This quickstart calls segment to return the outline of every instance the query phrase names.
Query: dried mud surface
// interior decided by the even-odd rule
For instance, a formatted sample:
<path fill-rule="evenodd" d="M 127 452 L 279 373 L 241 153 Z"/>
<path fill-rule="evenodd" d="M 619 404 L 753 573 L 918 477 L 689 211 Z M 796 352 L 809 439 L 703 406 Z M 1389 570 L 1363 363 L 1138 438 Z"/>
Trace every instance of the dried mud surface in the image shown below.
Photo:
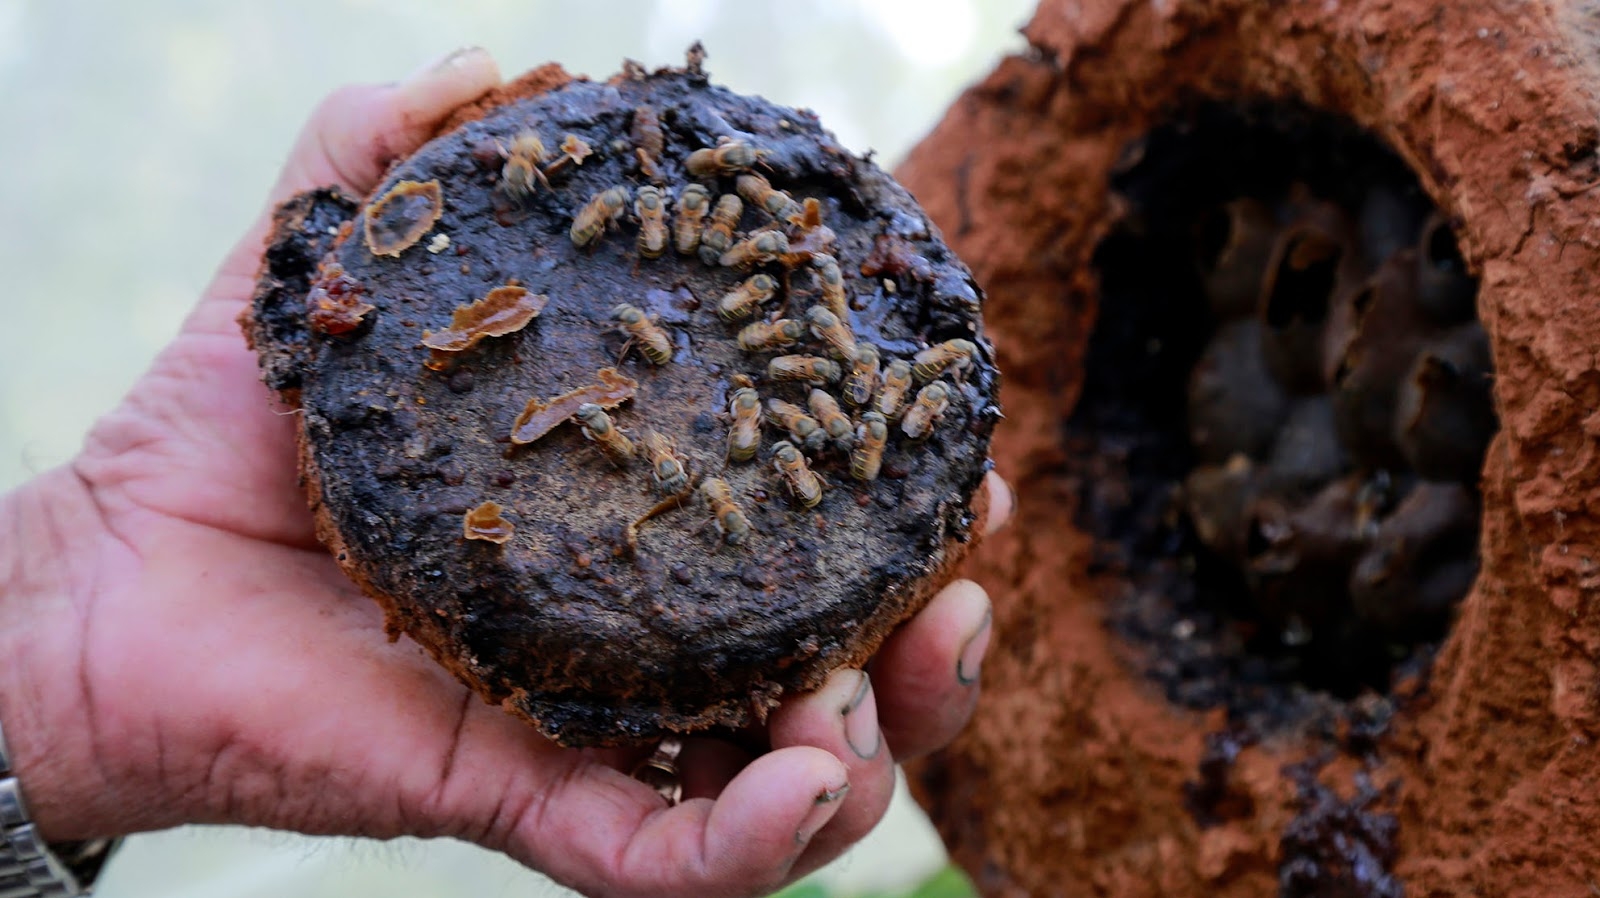
<path fill-rule="evenodd" d="M 782 692 L 810 688 L 837 666 L 861 662 L 944 581 L 973 538 L 998 381 L 970 277 L 908 194 L 874 165 L 841 149 L 812 115 L 712 87 L 696 70 L 632 71 L 605 84 L 573 80 L 546 66 L 461 113 L 452 129 L 394 167 L 373 194 L 381 198 L 398 183 L 439 181 L 444 203 L 436 228 L 394 256 L 374 254 L 363 237 L 364 212 L 325 258 L 321 285 L 335 262 L 371 311 L 344 334 L 306 327 L 308 265 L 345 200 L 329 195 L 303 197 L 281 215 L 249 330 L 269 383 L 304 408 L 302 460 L 323 537 L 352 576 L 386 607 L 392 631 L 412 634 L 469 685 L 568 745 L 633 743 L 710 726 L 741 726 L 761 718 Z M 667 249 L 658 259 L 641 256 L 632 204 L 591 246 L 575 246 L 568 229 L 590 198 L 620 183 L 634 193 L 654 182 L 675 199 L 688 183 L 703 183 L 714 197 L 734 191 L 734 176 L 695 177 L 685 157 L 721 138 L 739 138 L 764 151 L 755 169 L 797 199 L 817 198 L 843 272 L 854 338 L 877 346 L 885 363 L 953 338 L 978 344 L 968 369 L 939 377 L 954 399 L 926 442 L 909 440 L 894 426 L 877 480 L 854 480 L 849 456 L 835 447 L 807 454 L 829 485 L 814 508 L 792 501 L 771 457 L 781 433 L 764 424 L 761 448 L 749 462 L 728 461 L 729 397 L 741 375 L 762 395 L 806 406 L 810 385 L 773 381 L 766 365 L 778 352 L 747 352 L 734 341 L 742 326 L 778 313 L 801 320 L 820 299 L 810 260 L 727 268 Z M 637 383 L 637 393 L 608 412 L 642 451 L 629 466 L 617 465 L 570 420 L 525 446 L 510 441 L 526 404 L 590 384 L 611 365 Z M 439 359 L 419 341 L 451 323 L 453 310 L 510 283 L 549 298 L 541 313 L 524 327 Z M 724 478 L 753 531 L 739 544 L 725 544 L 698 494 L 664 507 L 642 447 L 647 433 L 672 441 L 693 485 L 708 477 Z M 577 135 L 595 151 L 520 199 L 501 187 L 507 151 L 530 128 L 553 154 L 565 135 Z M 720 298 L 759 271 L 785 285 L 754 316 L 730 323 L 717 315 Z M 613 318 L 618 303 L 633 304 L 666 331 L 655 365 Z M 504 543 L 464 538 L 463 517 L 488 499 L 501 506 L 513 532 Z M 654 175 L 638 162 L 640 106 L 652 109 L 661 129 Z M 734 240 L 773 223 L 773 216 L 747 202 Z M 788 352 L 826 355 L 826 347 L 808 333 Z"/>
<path fill-rule="evenodd" d="M 1395 2 L 1265 4 L 1216 0 L 1046 0 L 1025 32 L 1031 46 L 966 94 L 899 171 L 987 290 L 986 318 L 1007 374 L 995 461 L 1021 495 L 1016 524 L 977 552 L 970 570 L 995 596 L 997 637 L 985 667 L 986 694 L 970 727 L 951 750 L 915 769 L 913 779 L 956 856 L 987 895 L 1228 895 L 1591 896 L 1600 882 L 1600 754 L 1595 750 L 1600 643 L 1600 412 L 1600 308 L 1590 288 L 1600 253 L 1596 110 L 1600 100 L 1590 9 L 1582 4 Z M 1126 145 L 1197 101 L 1287 100 L 1349 118 L 1397 152 L 1456 226 L 1463 256 L 1480 280 L 1479 316 L 1492 340 L 1501 431 L 1490 447 L 1482 481 L 1481 571 L 1429 673 L 1401 680 L 1390 699 L 1359 708 L 1332 732 L 1281 730 L 1233 739 L 1223 712 L 1198 713 L 1174 707 L 1106 627 L 1106 601 L 1121 585 L 1094 568 L 1094 542 L 1075 526 L 1078 492 L 1068 478 L 1062 423 L 1077 401 L 1097 310 L 1092 255 L 1117 218 L 1107 183 Z"/>

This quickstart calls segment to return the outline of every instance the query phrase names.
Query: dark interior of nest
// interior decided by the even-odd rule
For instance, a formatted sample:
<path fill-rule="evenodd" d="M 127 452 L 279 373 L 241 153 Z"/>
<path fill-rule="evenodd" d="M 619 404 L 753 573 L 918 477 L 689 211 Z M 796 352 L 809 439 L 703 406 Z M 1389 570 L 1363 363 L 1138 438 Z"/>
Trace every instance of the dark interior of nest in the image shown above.
<path fill-rule="evenodd" d="M 1109 184 L 1122 217 L 1094 255 L 1101 288 L 1082 396 L 1063 424 L 1084 527 L 1096 537 L 1095 573 L 1109 584 L 1109 620 L 1174 702 L 1191 708 L 1227 707 L 1234 718 L 1289 722 L 1312 707 L 1388 690 L 1397 676 L 1423 670 L 1477 573 L 1478 481 L 1485 449 L 1496 428 L 1488 340 L 1476 317 L 1476 290 L 1447 221 L 1396 155 L 1345 121 L 1294 106 L 1202 105 L 1175 117 L 1128 148 Z"/>

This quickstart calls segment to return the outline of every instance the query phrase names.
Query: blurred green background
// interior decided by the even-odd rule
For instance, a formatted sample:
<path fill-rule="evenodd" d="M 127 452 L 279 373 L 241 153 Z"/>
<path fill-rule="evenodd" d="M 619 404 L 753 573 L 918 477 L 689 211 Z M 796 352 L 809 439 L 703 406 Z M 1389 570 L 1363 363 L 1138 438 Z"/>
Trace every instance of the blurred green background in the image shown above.
<path fill-rule="evenodd" d="M 626 56 L 653 66 L 680 63 L 688 43 L 704 40 L 714 81 L 816 111 L 845 145 L 893 164 L 932 125 L 959 90 L 1023 44 L 1017 33 L 1033 0 L 622 0 L 618 2 L 545 2 L 541 0 L 276 0 L 270 3 L 215 3 L 198 0 L 0 0 L 0 306 L 0 490 L 70 458 L 93 419 L 116 402 L 173 332 L 221 257 L 256 214 L 299 125 L 322 95 L 344 82 L 394 80 L 460 46 L 485 45 L 509 76 L 552 59 L 576 73 L 608 77 Z M 292 896 L 425 898 L 554 895 L 562 891 L 502 857 L 449 841 L 315 839 L 221 827 L 192 827 L 133 839 L 102 880 L 101 898 Z M 852 853 L 799 889 L 802 895 L 962 894 L 961 879 L 940 873 L 944 857 L 926 823 L 902 795 L 885 824 Z"/>

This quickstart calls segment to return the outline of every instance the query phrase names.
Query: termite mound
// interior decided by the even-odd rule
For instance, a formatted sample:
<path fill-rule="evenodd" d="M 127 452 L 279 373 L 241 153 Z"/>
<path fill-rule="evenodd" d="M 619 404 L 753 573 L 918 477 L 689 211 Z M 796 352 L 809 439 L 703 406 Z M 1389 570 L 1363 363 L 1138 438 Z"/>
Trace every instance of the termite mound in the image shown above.
<path fill-rule="evenodd" d="M 1591 299 L 1600 203 L 1592 3 L 1535 2 L 1512 9 L 1436 2 L 1255 4 L 1226 0 L 1044 2 L 1025 32 L 1030 49 L 1007 60 L 959 101 L 900 171 L 987 290 L 986 318 L 1007 374 L 995 461 L 1020 494 L 1017 522 L 976 553 L 974 571 L 995 598 L 996 641 L 984 668 L 985 695 L 972 724 L 948 752 L 916 769 L 912 778 L 956 856 L 987 895 L 1583 895 L 1592 892 L 1600 716 L 1595 690 L 1600 627 L 1597 503 L 1600 309 Z M 1235 111 L 1263 101 L 1343 120 L 1391 150 L 1449 224 L 1462 260 L 1480 286 L 1475 305 L 1493 358 L 1493 406 L 1502 424 L 1482 459 L 1477 572 L 1429 666 L 1363 662 L 1349 679 L 1281 650 L 1255 656 L 1256 695 L 1180 696 L 1151 674 L 1150 656 L 1116 619 L 1131 583 L 1084 522 L 1066 423 L 1089 397 L 1094 335 L 1117 316 L 1105 292 L 1114 287 L 1107 238 L 1126 221 L 1113 181 L 1131 162 L 1126 149 L 1208 103 Z M 1312 708 L 1291 701 L 1273 727 L 1231 718 L 1227 707 L 1273 708 L 1271 693 L 1310 698 Z M 1280 664 L 1320 688 L 1286 687 Z M 1134 349 L 1124 373 L 1141 376 L 1144 348 Z M 1217 153 L 1252 153 L 1249 144 L 1216 143 Z"/>
<path fill-rule="evenodd" d="M 353 578 L 386 608 L 391 634 L 408 633 L 468 685 L 565 745 L 614 745 L 760 721 L 782 694 L 814 687 L 835 667 L 863 663 L 890 630 L 943 585 L 975 536 L 999 378 L 980 318 L 981 293 L 911 197 L 874 164 L 843 149 L 812 115 L 710 85 L 692 53 L 690 67 L 647 73 L 636 65 L 604 84 L 571 78 L 549 66 L 461 111 L 448 131 L 394 166 L 365 205 L 326 191 L 297 197 L 281 211 L 246 333 L 261 355 L 266 384 L 302 408 L 302 465 L 321 537 Z M 335 271 L 364 308 L 335 330 L 308 324 L 306 295 L 317 272 Z M 426 221 L 409 228 L 390 192 L 430 184 Z M 359 237 L 375 211 L 408 240 L 374 247 Z M 760 403 L 732 399 L 753 389 Z"/>

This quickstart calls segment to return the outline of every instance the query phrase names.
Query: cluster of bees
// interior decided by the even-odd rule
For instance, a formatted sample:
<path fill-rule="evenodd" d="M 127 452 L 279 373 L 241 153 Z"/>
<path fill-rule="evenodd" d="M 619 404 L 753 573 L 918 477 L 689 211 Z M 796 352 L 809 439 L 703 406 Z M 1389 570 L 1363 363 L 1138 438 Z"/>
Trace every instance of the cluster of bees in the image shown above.
<path fill-rule="evenodd" d="M 593 246 L 632 209 L 638 255 L 647 261 L 674 252 L 712 266 L 753 272 L 714 304 L 719 319 L 739 328 L 733 341 L 746 354 L 774 353 L 766 366 L 766 385 L 795 384 L 806 392 L 803 406 L 772 395 L 764 399 L 751 378 L 735 374 L 727 408 L 726 463 L 750 463 L 760 455 L 764 424 L 781 438 L 770 449 L 771 464 L 797 506 L 809 509 L 820 504 L 826 483 L 813 464 L 830 454 L 843 459 L 850 476 L 865 483 L 877 479 L 894 428 L 912 443 L 928 439 L 956 393 L 940 378 L 960 375 L 977 359 L 977 345 L 965 339 L 949 340 L 885 365 L 877 347 L 857 340 L 850 325 L 849 294 L 838 259 L 830 253 L 837 236 L 823 223 L 820 203 L 812 197 L 801 202 L 754 171 L 765 152 L 732 138 L 692 152 L 683 161 L 689 176 L 711 183 L 732 178 L 735 190 L 716 196 L 705 183 L 689 183 L 673 198 L 662 187 L 659 165 L 665 142 L 654 110 L 644 105 L 635 110 L 632 133 L 639 173 L 654 183 L 632 190 L 620 184 L 595 192 L 573 217 L 568 236 L 577 247 Z M 654 432 L 631 438 L 600 404 L 581 405 L 573 417 L 584 433 L 615 465 L 627 466 L 641 456 L 647 459 L 656 489 L 667 498 L 658 508 L 680 505 L 693 495 L 687 461 L 669 438 Z M 524 202 L 565 165 L 582 164 L 589 148 L 570 134 L 553 162 L 536 133 L 525 131 L 507 149 L 497 189 L 510 200 Z M 673 363 L 674 341 L 667 327 L 631 304 L 621 303 L 610 314 L 631 348 L 655 367 Z M 752 528 L 725 479 L 707 475 L 697 488 L 723 541 L 736 545 L 749 537 Z M 778 276 L 755 268 L 776 265 L 784 283 L 801 271 L 812 274 L 817 302 L 801 312 L 792 293 L 780 311 L 766 312 L 765 305 L 784 292 Z M 736 230 L 748 207 L 759 209 L 771 223 L 742 235 Z"/>

